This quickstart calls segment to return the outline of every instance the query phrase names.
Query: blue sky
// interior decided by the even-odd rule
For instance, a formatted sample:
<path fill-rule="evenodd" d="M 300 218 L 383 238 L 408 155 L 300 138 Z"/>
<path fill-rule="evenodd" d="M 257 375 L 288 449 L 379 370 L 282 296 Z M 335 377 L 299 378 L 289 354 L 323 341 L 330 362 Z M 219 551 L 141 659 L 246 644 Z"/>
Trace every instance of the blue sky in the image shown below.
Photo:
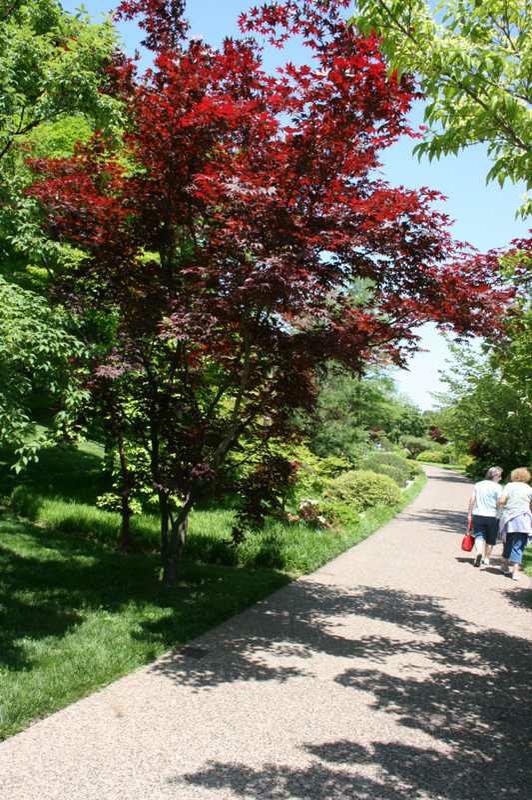
<path fill-rule="evenodd" d="M 486 185 L 485 176 L 490 166 L 484 148 L 479 145 L 455 157 L 449 157 L 430 163 L 425 159 L 420 162 L 412 156 L 413 142 L 404 138 L 383 155 L 383 170 L 387 179 L 394 185 L 400 184 L 412 188 L 427 186 L 440 191 L 446 196 L 445 211 L 455 221 L 453 232 L 458 239 L 468 241 L 481 251 L 506 245 L 511 239 L 526 234 L 527 226 L 523 221 L 515 219 L 515 210 L 520 204 L 524 188 L 509 185 L 501 189 L 494 183 Z M 429 408 L 433 403 L 429 392 L 442 389 L 438 379 L 438 371 L 444 366 L 447 350 L 445 339 L 429 324 L 423 331 L 423 346 L 425 350 L 412 359 L 409 370 L 398 371 L 394 376 L 400 389 L 422 408 Z M 236 21 L 240 13 L 255 4 L 249 0 L 189 0 L 187 13 L 193 35 L 200 35 L 215 46 L 226 36 L 238 33 Z M 265 56 L 265 66 L 271 70 L 287 59 L 302 62 L 306 56 L 303 48 L 296 43 L 283 53 L 269 47 Z M 97 18 L 115 7 L 118 1 L 100 0 L 85 0 L 84 6 L 91 16 Z M 125 48 L 131 53 L 138 45 L 140 34 L 134 23 L 120 26 Z M 79 1 L 63 0 L 64 9 L 72 12 L 80 6 Z M 413 113 L 413 119 L 421 123 L 422 109 L 420 105 Z"/>

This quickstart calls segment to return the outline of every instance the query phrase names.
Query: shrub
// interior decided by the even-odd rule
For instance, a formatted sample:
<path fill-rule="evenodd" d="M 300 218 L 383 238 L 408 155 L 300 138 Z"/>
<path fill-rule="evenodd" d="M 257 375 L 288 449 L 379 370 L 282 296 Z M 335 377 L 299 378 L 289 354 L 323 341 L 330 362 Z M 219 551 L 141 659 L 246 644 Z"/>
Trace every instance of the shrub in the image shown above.
<path fill-rule="evenodd" d="M 354 528 L 360 521 L 360 515 L 357 509 L 351 504 L 328 500 L 323 500 L 321 503 L 322 514 L 329 520 L 333 527 Z"/>
<path fill-rule="evenodd" d="M 439 448 L 436 442 L 429 438 L 408 436 L 402 436 L 400 442 L 407 449 L 413 458 L 417 458 L 421 452 L 429 450 L 433 452 Z"/>
<path fill-rule="evenodd" d="M 294 491 L 298 500 L 308 497 L 317 497 L 322 495 L 331 480 L 350 468 L 350 464 L 346 460 L 336 456 L 320 457 L 316 455 L 305 445 L 301 445 L 289 449 L 283 454 L 289 459 L 297 462 L 298 466 Z"/>
<path fill-rule="evenodd" d="M 418 461 L 432 462 L 448 464 L 450 463 L 450 455 L 442 451 L 426 450 L 420 453 L 417 457 Z"/>
<path fill-rule="evenodd" d="M 395 466 L 384 464 L 378 464 L 374 466 L 364 463 L 361 468 L 370 470 L 389 477 L 396 482 L 399 487 L 404 488 L 407 484 L 409 480 L 409 472 Z"/>
<path fill-rule="evenodd" d="M 361 511 L 379 505 L 386 505 L 393 506 L 399 503 L 400 497 L 400 490 L 396 482 L 390 477 L 367 470 L 355 470 L 344 473 L 331 481 L 325 495 L 330 500 L 351 506 L 354 511 Z"/>
<path fill-rule="evenodd" d="M 405 487 L 409 480 L 417 476 L 420 471 L 420 467 L 415 462 L 409 461 L 397 453 L 391 452 L 375 452 L 366 457 L 360 464 L 360 469 L 372 471 L 390 477 L 397 482 L 399 486 Z"/>

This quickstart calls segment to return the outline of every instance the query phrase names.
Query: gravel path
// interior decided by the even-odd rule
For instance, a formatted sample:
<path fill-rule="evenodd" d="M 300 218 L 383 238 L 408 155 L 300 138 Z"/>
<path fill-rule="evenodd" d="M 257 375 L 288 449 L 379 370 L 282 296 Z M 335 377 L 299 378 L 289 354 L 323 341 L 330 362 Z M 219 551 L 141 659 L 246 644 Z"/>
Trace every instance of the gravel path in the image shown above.
<path fill-rule="evenodd" d="M 5 800 L 202 800 L 229 798 L 400 800 L 417 797 L 444 800 L 526 800 L 532 796 L 532 645 L 531 582 L 514 584 L 495 569 L 481 573 L 459 549 L 469 488 L 465 480 L 433 467 L 427 487 L 407 510 L 369 539 L 305 579 L 296 582 L 195 641 L 183 654 L 168 656 L 52 716 L 0 745 L 0 797 Z"/>

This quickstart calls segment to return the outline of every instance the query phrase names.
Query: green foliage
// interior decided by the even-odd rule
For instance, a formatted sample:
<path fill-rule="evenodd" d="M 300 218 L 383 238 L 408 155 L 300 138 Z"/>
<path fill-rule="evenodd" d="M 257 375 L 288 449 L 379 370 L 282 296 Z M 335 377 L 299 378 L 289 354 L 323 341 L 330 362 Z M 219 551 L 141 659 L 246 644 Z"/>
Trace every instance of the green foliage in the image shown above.
<path fill-rule="evenodd" d="M 424 115 L 430 129 L 424 141 L 416 147 L 417 154 L 433 158 L 459 151 L 477 142 L 486 142 L 493 164 L 487 179 L 496 180 L 502 185 L 506 179 L 525 182 L 528 189 L 532 184 L 532 100 L 530 76 L 532 69 L 532 17 L 528 0 L 448 0 L 435 6 L 424 0 L 357 0 L 355 22 L 363 32 L 375 30 L 383 37 L 383 50 L 393 68 L 419 76 L 422 90 L 428 99 Z M 523 216 L 531 212 L 530 200 L 521 209 Z"/>
<path fill-rule="evenodd" d="M 326 497 L 332 501 L 350 505 L 355 511 L 363 511 L 376 506 L 383 505 L 396 506 L 400 500 L 400 490 L 396 482 L 390 477 L 367 470 L 352 470 L 341 475 L 332 481 L 326 491 Z"/>
<path fill-rule="evenodd" d="M 447 432 L 459 452 L 469 453 L 478 463 L 478 471 L 497 463 L 507 472 L 517 466 L 532 464 L 532 404 L 530 396 L 530 387 L 532 380 L 532 361 L 529 356 L 532 351 L 532 327 L 525 324 L 505 343 L 501 343 L 497 348 L 481 352 L 465 345 L 454 349 L 453 366 L 443 375 L 449 391 L 439 399 L 446 405 L 448 412 Z"/>
<path fill-rule="evenodd" d="M 375 464 L 370 461 L 369 463 L 364 463 L 360 465 L 361 469 L 368 469 L 387 476 L 391 478 L 402 488 L 406 486 L 410 476 L 403 470 L 392 465 L 380 464 Z"/>
<path fill-rule="evenodd" d="M 422 451 L 440 449 L 438 445 L 430 438 L 426 437 L 419 437 L 403 436 L 401 439 L 401 443 L 410 454 L 412 458 L 417 458 Z"/>
<path fill-rule="evenodd" d="M 72 15 L 65 12 L 57 0 L 22 0 L 16 3 L 7 1 L 0 4 L 0 94 L 2 101 L 0 108 L 0 159 L 6 156 L 12 148 L 39 125 L 76 112 L 87 113 L 100 126 L 109 124 L 111 120 L 118 121 L 116 101 L 101 91 L 105 66 L 109 64 L 117 39 L 110 20 L 99 25 L 91 24 L 84 12 Z"/>
<path fill-rule="evenodd" d="M 447 464 L 451 463 L 451 459 L 449 454 L 443 451 L 433 450 L 425 450 L 418 454 L 417 460 L 421 462 L 431 462 L 438 463 Z"/>
<path fill-rule="evenodd" d="M 24 159 L 29 155 L 59 157 L 70 154 L 77 139 L 86 139 L 93 123 L 112 129 L 120 122 L 120 108 L 116 101 L 101 90 L 116 40 L 111 22 L 92 26 L 84 13 L 68 15 L 57 0 L 21 0 L 15 3 L 0 2 L 0 271 L 6 277 L 0 277 L 0 446 L 9 446 L 15 453 L 15 469 L 21 469 L 37 456 L 39 449 L 61 436 L 72 438 L 77 434 L 78 413 L 88 397 L 80 382 L 79 365 L 85 354 L 83 345 L 70 330 L 68 317 L 63 310 L 52 310 L 42 298 L 51 272 L 56 268 L 66 269 L 80 257 L 74 249 L 52 242 L 41 233 L 35 201 L 24 192 L 32 178 Z M 39 394 L 41 406 L 56 409 L 52 429 L 37 431 L 32 409 Z"/>
<path fill-rule="evenodd" d="M 337 455 L 347 460 L 356 467 L 369 448 L 370 439 L 387 447 L 398 440 L 401 434 L 422 433 L 424 429 L 422 416 L 417 408 L 397 394 L 393 380 L 384 373 L 375 373 L 361 379 L 335 366 L 329 369 L 321 384 L 317 409 L 311 420 L 304 420 L 303 425 L 312 450 L 320 456 Z"/>
<path fill-rule="evenodd" d="M 60 158 L 71 155 L 77 140 L 86 140 L 96 126 L 112 133 L 121 123 L 121 105 L 102 89 L 106 80 L 105 68 L 110 62 L 117 40 L 111 21 L 92 25 L 85 13 L 67 14 L 57 0 L 24 0 L 14 3 L 0 2 L 0 266 L 4 274 L 16 273 L 19 280 L 31 281 L 27 284 L 36 288 L 39 282 L 46 282 L 51 270 L 67 266 L 72 254 L 70 249 L 52 241 L 41 233 L 36 202 L 24 192 L 33 179 L 25 160 L 28 156 Z"/>
<path fill-rule="evenodd" d="M 349 462 L 345 459 L 335 456 L 320 457 L 313 453 L 306 445 L 301 444 L 296 446 L 287 446 L 284 450 L 284 455 L 298 465 L 294 490 L 294 498 L 298 501 L 304 498 L 313 498 L 321 496 L 332 479 L 351 468 Z"/>
<path fill-rule="evenodd" d="M 381 474 L 386 475 L 394 480 L 401 487 L 405 487 L 409 480 L 419 474 L 419 468 L 415 463 L 408 460 L 395 453 L 375 452 L 366 457 L 359 465 L 361 470 L 369 470 Z"/>
<path fill-rule="evenodd" d="M 321 501 L 321 511 L 324 516 L 335 529 L 347 528 L 351 528 L 359 524 L 361 517 L 356 505 L 336 500 L 329 500 L 325 499 Z"/>
<path fill-rule="evenodd" d="M 86 354 L 84 346 L 75 336 L 68 332 L 68 316 L 60 309 L 52 310 L 43 299 L 31 292 L 8 283 L 0 276 L 0 446 L 15 450 L 15 468 L 19 470 L 35 459 L 40 448 L 60 437 L 75 437 L 78 431 L 76 426 L 80 411 L 87 398 L 87 392 L 82 388 L 81 379 L 83 375 L 79 368 Z M 52 428 L 38 432 L 31 416 L 31 399 L 35 391 L 46 392 L 49 404 L 57 406 Z"/>

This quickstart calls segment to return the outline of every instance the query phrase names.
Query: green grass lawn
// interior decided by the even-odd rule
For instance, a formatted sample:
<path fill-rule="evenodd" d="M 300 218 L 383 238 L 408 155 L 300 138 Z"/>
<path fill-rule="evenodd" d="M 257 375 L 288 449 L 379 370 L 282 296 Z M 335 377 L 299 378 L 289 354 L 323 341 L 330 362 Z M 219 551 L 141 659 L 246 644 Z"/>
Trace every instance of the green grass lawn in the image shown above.
<path fill-rule="evenodd" d="M 4 468 L 0 492 L 11 499 L 12 508 L 0 513 L 0 739 L 22 730 L 32 721 L 57 710 L 194 637 L 265 596 L 299 574 L 310 572 L 362 539 L 393 517 L 398 509 L 372 508 L 352 529 L 340 531 L 315 530 L 300 524 L 290 526 L 272 520 L 262 534 L 253 534 L 235 549 L 230 540 L 232 512 L 227 510 L 198 511 L 192 515 L 186 561 L 181 564 L 178 585 L 172 590 L 162 588 L 159 579 L 157 518 L 143 515 L 135 520 L 135 533 L 141 547 L 129 556 L 115 551 L 119 517 L 94 507 L 95 497 L 103 490 L 99 449 L 90 445 L 80 451 L 63 447 L 43 454 L 40 464 L 30 469 L 19 486 Z M 426 479 L 422 476 L 402 495 L 402 508 L 418 493 Z"/>
<path fill-rule="evenodd" d="M 5 514 L 0 523 L 0 739 L 13 734 L 33 720 L 60 708 L 197 635 L 268 594 L 288 581 L 288 575 L 272 569 L 251 570 L 187 563 L 182 564 L 177 588 L 164 590 L 158 580 L 159 566 L 158 557 L 141 554 L 124 556 L 98 543 L 39 528 Z"/>
<path fill-rule="evenodd" d="M 531 545 L 525 549 L 523 561 L 523 568 L 526 573 L 532 577 L 532 545 Z"/>

